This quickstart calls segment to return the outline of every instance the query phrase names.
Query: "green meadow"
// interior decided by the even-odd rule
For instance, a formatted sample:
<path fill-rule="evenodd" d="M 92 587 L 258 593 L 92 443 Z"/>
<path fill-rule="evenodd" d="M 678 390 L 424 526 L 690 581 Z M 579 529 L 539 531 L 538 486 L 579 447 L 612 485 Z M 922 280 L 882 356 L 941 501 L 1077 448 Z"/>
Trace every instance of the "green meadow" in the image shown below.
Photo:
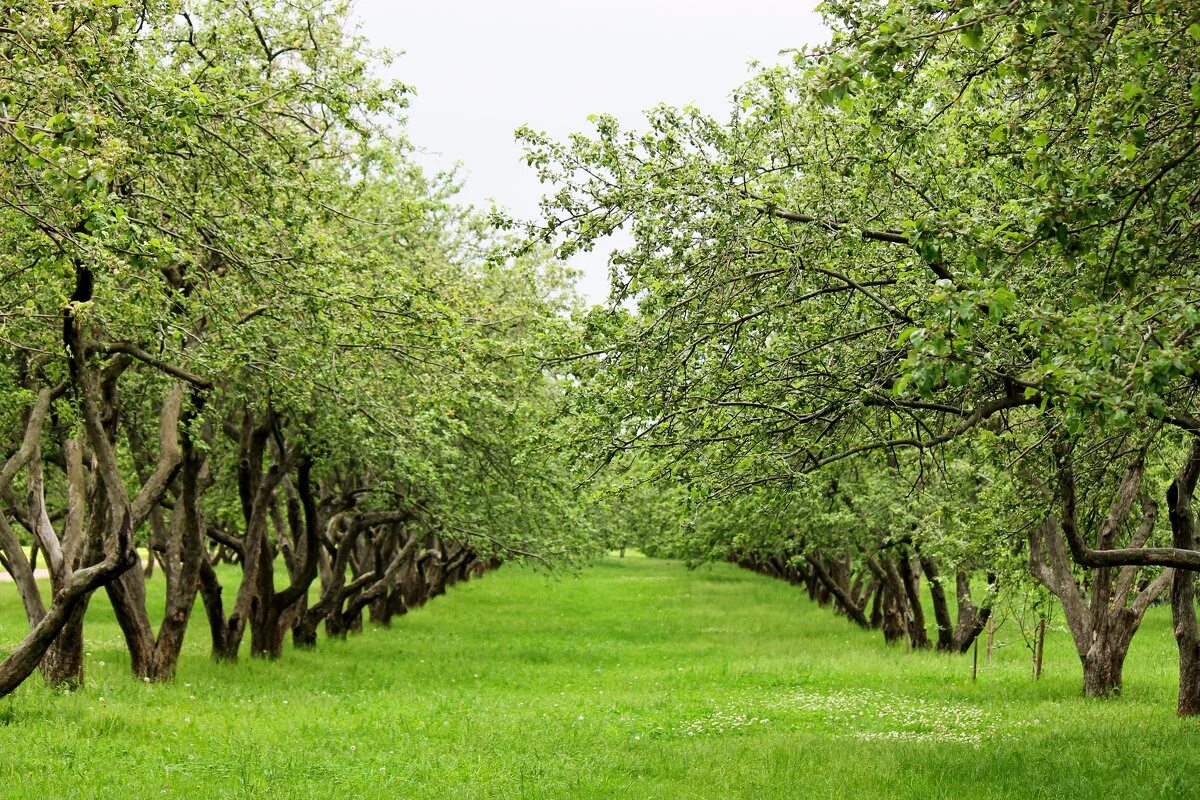
<path fill-rule="evenodd" d="M 678 563 L 631 557 L 606 559 L 576 575 L 551 575 L 511 566 L 458 587 L 385 629 L 369 626 L 345 641 L 320 640 L 317 652 L 285 651 L 283 664 L 245 658 L 234 666 L 210 662 L 203 618 L 195 617 L 177 678 L 166 685 L 144 684 L 129 676 L 125 646 L 102 592 L 89 608 L 87 687 L 71 695 L 49 690 L 36 676 L 0 704 L 0 780 L 6 799 L 174 797 L 199 798 L 801 798 L 1200 797 L 1200 727 L 1174 716 L 1174 648 L 1166 609 L 1153 609 L 1129 656 L 1125 695 L 1112 701 L 1087 701 L 1080 696 L 1080 669 L 1064 630 L 1051 629 L 1042 679 L 1029 676 L 1029 654 L 1014 626 L 1002 625 L 991 662 L 981 652 L 978 677 L 971 679 L 971 657 L 906 652 L 814 605 L 795 587 L 722 564 L 691 571 Z M 3 640 L 11 642 L 23 632 L 18 602 L 9 583 L 0 588 Z"/>

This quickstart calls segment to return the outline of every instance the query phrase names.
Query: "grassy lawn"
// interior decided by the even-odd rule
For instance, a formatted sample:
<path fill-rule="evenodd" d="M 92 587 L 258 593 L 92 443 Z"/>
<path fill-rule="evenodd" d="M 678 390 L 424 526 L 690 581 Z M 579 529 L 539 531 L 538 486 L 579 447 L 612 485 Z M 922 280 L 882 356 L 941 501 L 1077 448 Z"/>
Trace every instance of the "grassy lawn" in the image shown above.
<path fill-rule="evenodd" d="M 75 694 L 56 694 L 33 680 L 0 705 L 0 798 L 69 798 L 600 798 L 1097 798 L 1200 797 L 1200 726 L 1173 718 L 1175 652 L 1166 608 L 1152 610 L 1126 665 L 1126 693 L 1119 701 L 1087 702 L 1079 696 L 1080 667 L 1064 631 L 1051 632 L 1043 680 L 1030 680 L 1028 653 L 1009 625 L 994 658 L 972 683 L 969 657 L 907 653 L 809 603 L 797 588 L 724 565 L 690 572 L 677 563 L 612 557 L 574 577 L 553 578 L 511 567 L 456 589 L 386 630 L 372 629 L 343 643 L 321 640 L 316 653 L 286 652 L 282 663 L 210 664 L 202 610 L 193 617 L 192 634 L 175 684 L 145 686 L 130 677 L 120 633 L 102 595 L 89 610 L 88 687 Z M 19 601 L 11 584 L 0 585 L 0 641 L 10 642 L 24 633 Z"/>

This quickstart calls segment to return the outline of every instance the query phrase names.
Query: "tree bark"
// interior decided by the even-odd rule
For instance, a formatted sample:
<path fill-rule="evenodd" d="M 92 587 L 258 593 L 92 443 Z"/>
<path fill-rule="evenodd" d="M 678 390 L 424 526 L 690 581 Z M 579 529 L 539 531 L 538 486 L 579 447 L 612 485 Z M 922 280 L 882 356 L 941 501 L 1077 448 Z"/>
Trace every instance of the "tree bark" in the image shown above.
<path fill-rule="evenodd" d="M 901 549 L 898 554 L 896 560 L 909 611 L 908 615 L 910 644 L 915 649 L 926 649 L 930 647 L 926 626 L 922 602 L 920 596 L 918 579 L 912 567 L 912 559 L 905 550 Z"/>
<path fill-rule="evenodd" d="M 1197 624 L 1195 593 L 1196 572 L 1176 568 L 1170 592 L 1174 629 L 1179 658 L 1179 693 L 1177 710 L 1180 716 L 1200 716 L 1200 629 Z M 1182 550 L 1195 550 L 1197 545 L 1195 513 L 1191 506 L 1200 469 L 1200 438 L 1194 438 L 1187 458 L 1168 489 L 1167 497 L 1173 547 Z"/>
<path fill-rule="evenodd" d="M 952 652 L 954 648 L 954 629 L 945 593 L 936 564 L 931 557 L 922 555 L 921 560 L 922 568 L 929 582 L 931 598 L 937 630 L 936 650 L 942 652 Z"/>
<path fill-rule="evenodd" d="M 834 581 L 821 561 L 819 554 L 808 554 L 806 559 L 818 581 L 835 597 L 839 600 L 847 615 L 853 622 L 864 628 L 871 628 L 870 624 L 861 607 L 851 599 L 844 587 Z"/>

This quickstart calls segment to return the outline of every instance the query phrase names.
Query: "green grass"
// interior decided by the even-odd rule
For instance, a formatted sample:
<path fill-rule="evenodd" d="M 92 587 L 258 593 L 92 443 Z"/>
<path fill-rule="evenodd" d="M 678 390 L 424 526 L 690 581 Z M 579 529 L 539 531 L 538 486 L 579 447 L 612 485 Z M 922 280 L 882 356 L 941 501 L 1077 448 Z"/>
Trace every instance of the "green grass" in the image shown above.
<path fill-rule="evenodd" d="M 208 661 L 205 624 L 198 611 L 176 683 L 148 686 L 131 679 L 120 635 L 103 596 L 89 610 L 87 688 L 74 694 L 55 694 L 35 679 L 0 704 L 0 798 L 67 798 L 605 798 L 1101 798 L 1200 797 L 1200 725 L 1173 717 L 1175 653 L 1166 609 L 1153 609 L 1128 658 L 1126 695 L 1115 701 L 1087 701 L 1079 696 L 1080 667 L 1064 632 L 1051 632 L 1043 680 L 1030 680 L 1028 654 L 1020 640 L 1001 646 L 972 683 L 969 657 L 905 652 L 809 603 L 799 589 L 725 565 L 689 572 L 677 563 L 612 557 L 574 577 L 553 578 L 512 567 L 455 589 L 387 630 L 371 629 L 345 642 L 321 641 L 317 653 L 286 652 L 283 661 L 216 665 Z M 24 632 L 13 586 L 0 586 L 0 641 L 11 642 Z"/>

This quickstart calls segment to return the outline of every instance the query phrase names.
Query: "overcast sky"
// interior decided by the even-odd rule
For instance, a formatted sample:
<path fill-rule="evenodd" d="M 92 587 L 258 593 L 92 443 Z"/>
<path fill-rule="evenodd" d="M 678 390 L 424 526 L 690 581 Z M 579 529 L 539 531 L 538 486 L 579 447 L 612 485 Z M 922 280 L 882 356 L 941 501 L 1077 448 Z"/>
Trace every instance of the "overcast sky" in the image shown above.
<path fill-rule="evenodd" d="M 409 132 L 430 167 L 448 167 L 461 161 L 465 169 L 465 200 L 482 205 L 492 199 L 522 218 L 535 215 L 542 190 L 533 172 L 523 162 L 512 132 L 523 123 L 557 137 L 588 128 L 587 115 L 611 112 L 627 125 L 637 125 L 643 110 L 662 102 L 678 105 L 693 103 L 710 112 L 724 112 L 729 94 L 748 76 L 749 61 L 776 62 L 780 50 L 824 41 L 827 35 L 809 0 L 606 0 L 588 3 L 563 0 L 475 0 L 411 2 L 404 0 L 356 0 L 356 11 L 372 44 L 405 53 L 393 65 L 391 74 L 417 89 L 410 110 Z M 581 255 L 574 265 L 585 272 L 580 287 L 588 299 L 599 303 L 608 295 L 607 253 Z"/>

